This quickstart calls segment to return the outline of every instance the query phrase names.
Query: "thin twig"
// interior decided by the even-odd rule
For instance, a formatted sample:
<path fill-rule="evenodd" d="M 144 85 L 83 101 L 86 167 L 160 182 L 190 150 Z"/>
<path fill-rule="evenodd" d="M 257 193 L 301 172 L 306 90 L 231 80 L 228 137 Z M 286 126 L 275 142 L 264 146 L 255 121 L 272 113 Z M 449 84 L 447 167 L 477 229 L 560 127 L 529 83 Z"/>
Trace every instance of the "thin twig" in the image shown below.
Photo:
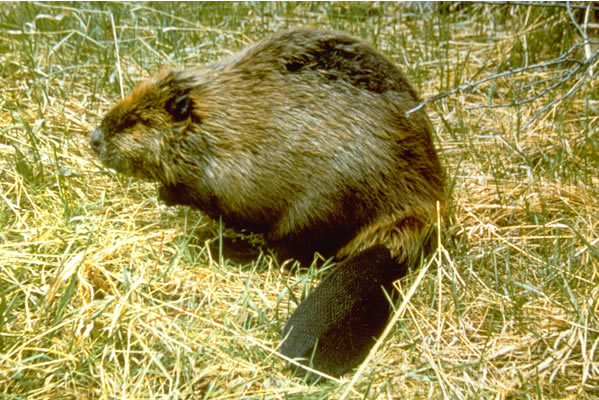
<path fill-rule="evenodd" d="M 451 90 L 431 97 L 423 101 L 417 106 L 406 112 L 407 116 L 419 110 L 428 104 L 452 95 L 461 91 L 470 91 L 476 87 L 488 81 L 534 69 L 541 68 L 566 62 L 574 62 L 579 64 L 557 77 L 562 77 L 557 82 L 542 90 L 535 95 L 524 99 L 509 103 L 486 105 L 468 108 L 469 109 L 488 108 L 511 107 L 520 105 L 531 102 L 550 92 L 562 84 L 568 81 L 570 78 L 581 70 L 585 71 L 592 71 L 593 62 L 599 57 L 599 50 L 597 50 L 584 60 L 570 58 L 569 55 L 577 49 L 581 47 L 585 47 L 588 43 L 584 42 L 573 45 L 567 52 L 552 60 L 506 71 L 492 75 L 471 83 L 460 85 Z M 542 114 L 554 105 L 564 100 L 568 97 L 577 92 L 588 77 L 593 75 L 585 73 L 584 77 L 564 95 L 542 107 L 537 113 L 522 126 L 523 131 Z M 538 81 L 531 84 L 535 86 L 543 81 Z M 558 78 L 552 76 L 549 80 Z"/>
<path fill-rule="evenodd" d="M 429 103 L 448 97 L 460 91 L 470 91 L 476 87 L 491 80 L 495 80 L 499 78 L 512 75 L 533 69 L 545 67 L 565 62 L 576 62 L 582 64 L 587 63 L 578 59 L 574 59 L 567 57 L 578 48 L 583 46 L 583 44 L 576 44 L 570 48 L 567 52 L 552 60 L 518 68 L 491 75 L 474 82 L 460 85 L 451 90 L 431 97 L 423 101 L 417 106 L 406 112 L 407 117 L 408 115 L 419 110 Z"/>

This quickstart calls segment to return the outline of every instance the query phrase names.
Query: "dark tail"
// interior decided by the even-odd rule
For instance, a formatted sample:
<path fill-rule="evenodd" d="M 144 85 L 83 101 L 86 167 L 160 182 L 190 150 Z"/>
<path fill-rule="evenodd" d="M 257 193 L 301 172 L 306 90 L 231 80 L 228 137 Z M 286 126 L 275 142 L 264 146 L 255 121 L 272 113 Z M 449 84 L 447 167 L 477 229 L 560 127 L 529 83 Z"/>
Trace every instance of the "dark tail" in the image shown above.
<path fill-rule="evenodd" d="M 280 353 L 334 377 L 338 377 L 362 362 L 385 327 L 390 315 L 390 305 L 385 292 L 391 294 L 393 282 L 405 275 L 407 269 L 393 260 L 389 251 L 386 247 L 378 245 L 369 248 L 344 261 L 314 289 L 298 307 L 288 320 L 282 332 L 283 341 L 280 347 Z M 297 372 L 302 375 L 302 371 L 298 368 Z"/>

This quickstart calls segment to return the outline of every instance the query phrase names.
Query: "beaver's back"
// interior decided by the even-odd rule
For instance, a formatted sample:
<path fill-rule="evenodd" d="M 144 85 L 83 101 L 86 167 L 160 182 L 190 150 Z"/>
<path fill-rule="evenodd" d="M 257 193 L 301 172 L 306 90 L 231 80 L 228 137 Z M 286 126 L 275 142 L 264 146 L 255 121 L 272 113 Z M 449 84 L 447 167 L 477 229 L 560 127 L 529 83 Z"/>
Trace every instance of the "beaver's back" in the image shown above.
<path fill-rule="evenodd" d="M 187 138 L 186 146 L 210 157 L 191 174 L 181 174 L 187 185 L 212 185 L 208 190 L 220 200 L 218 213 L 236 225 L 266 225 L 272 239 L 283 239 L 304 229 L 325 230 L 324 235 L 331 234 L 329 226 L 341 236 L 356 234 L 362 226 L 376 222 L 378 218 L 402 219 L 417 214 L 418 219 L 425 220 L 435 213 L 435 202 L 443 199 L 442 173 L 433 145 L 428 123 L 423 112 L 416 112 L 407 117 L 405 113 L 419 104 L 416 94 L 403 75 L 392 63 L 365 43 L 341 34 L 308 30 L 297 30 L 278 34 L 216 64 L 177 73 L 177 79 L 189 83 L 195 106 L 204 117 L 193 135 Z"/>

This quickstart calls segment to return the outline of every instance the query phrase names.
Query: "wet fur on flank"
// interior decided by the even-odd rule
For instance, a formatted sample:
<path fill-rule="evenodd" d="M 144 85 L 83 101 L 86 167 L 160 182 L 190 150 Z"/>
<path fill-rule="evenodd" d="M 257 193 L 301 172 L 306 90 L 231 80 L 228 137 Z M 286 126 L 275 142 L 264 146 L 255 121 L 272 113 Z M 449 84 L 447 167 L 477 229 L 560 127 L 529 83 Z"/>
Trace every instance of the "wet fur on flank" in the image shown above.
<path fill-rule="evenodd" d="M 342 261 L 334 274 L 344 274 L 343 268 L 356 270 L 356 261 L 369 254 L 378 262 L 367 263 L 365 276 L 372 275 L 370 289 L 365 286 L 362 304 L 380 304 L 379 299 L 369 303 L 382 286 L 386 287 L 430 248 L 430 228 L 437 214 L 437 203 L 444 205 L 443 173 L 432 142 L 431 129 L 423 110 L 406 115 L 420 100 L 402 73 L 384 56 L 364 42 L 342 33 L 308 29 L 297 29 L 278 33 L 218 62 L 180 71 L 166 69 L 135 88 L 130 95 L 118 102 L 90 137 L 90 145 L 104 164 L 120 172 L 161 183 L 159 197 L 169 205 L 181 204 L 197 208 L 214 218 L 221 218 L 229 226 L 263 233 L 267 244 L 281 259 L 294 258 L 308 264 L 316 252 Z M 359 356 L 335 363 L 327 350 L 318 366 L 338 376 L 362 360 L 366 344 L 360 344 L 356 352 Z M 305 327 L 319 307 L 299 306 L 296 319 Z M 291 336 L 283 345 L 293 357 L 304 351 L 299 338 Z M 340 288 L 328 285 L 314 298 L 332 298 Z M 333 316 L 321 319 L 332 328 L 321 332 L 339 332 L 333 309 Z M 381 332 L 363 331 L 368 343 Z M 328 280 L 345 283 L 345 277 L 339 275 Z M 355 328 L 355 338 L 360 336 L 360 328 Z"/>

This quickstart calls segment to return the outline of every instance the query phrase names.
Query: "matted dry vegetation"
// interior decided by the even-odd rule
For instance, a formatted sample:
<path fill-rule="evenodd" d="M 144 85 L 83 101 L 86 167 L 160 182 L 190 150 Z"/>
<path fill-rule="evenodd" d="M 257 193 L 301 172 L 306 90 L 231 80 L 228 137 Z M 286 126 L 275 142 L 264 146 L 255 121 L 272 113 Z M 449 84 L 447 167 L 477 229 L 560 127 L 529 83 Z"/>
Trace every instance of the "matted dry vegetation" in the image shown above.
<path fill-rule="evenodd" d="M 326 273 L 321 267 L 288 273 L 268 255 L 241 266 L 207 250 L 206 240 L 218 241 L 223 231 L 220 224 L 186 208 L 167 208 L 157 203 L 154 186 L 103 170 L 87 147 L 86 136 L 119 95 L 165 63 L 182 66 L 214 60 L 278 29 L 305 24 L 345 30 L 373 42 L 407 71 L 424 99 L 493 75 L 554 59 L 585 39 L 564 7 L 480 4 L 422 7 L 406 4 L 285 3 L 219 4 L 22 3 L 1 5 L 0 28 L 0 398 L 165 398 L 246 399 L 394 398 L 593 399 L 599 397 L 599 124 L 597 44 L 573 50 L 570 61 L 505 74 L 426 105 L 447 173 L 452 202 L 441 236 L 443 246 L 431 261 L 399 283 L 407 301 L 400 301 L 388 337 L 356 374 L 311 386 L 291 376 L 276 351 L 282 326 L 300 296 Z M 555 77 L 582 63 L 585 67 L 546 93 Z M 549 107 L 525 127 L 538 111 L 580 83 L 579 91 Z M 592 34 L 593 13 L 585 26 L 585 9 L 577 9 L 574 16 Z"/>

